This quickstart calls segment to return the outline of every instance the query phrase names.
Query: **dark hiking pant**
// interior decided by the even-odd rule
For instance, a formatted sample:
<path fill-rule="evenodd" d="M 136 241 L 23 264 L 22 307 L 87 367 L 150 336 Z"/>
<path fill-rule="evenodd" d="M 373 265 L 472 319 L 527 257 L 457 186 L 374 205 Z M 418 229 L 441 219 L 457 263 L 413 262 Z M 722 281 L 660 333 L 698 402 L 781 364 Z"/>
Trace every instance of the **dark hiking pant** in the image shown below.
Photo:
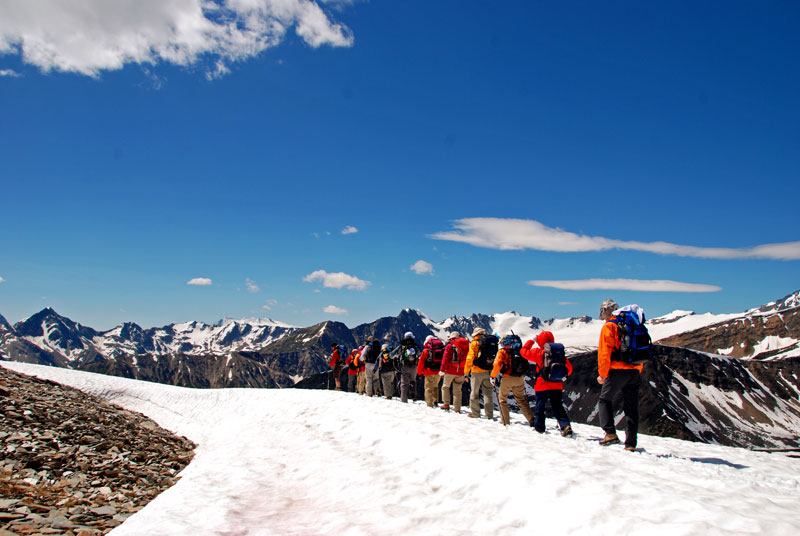
<path fill-rule="evenodd" d="M 611 369 L 608 376 L 602 386 L 598 404 L 600 424 L 601 428 L 608 434 L 616 434 L 614 419 L 613 401 L 618 392 L 622 391 L 623 403 L 623 409 L 626 420 L 626 435 L 625 446 L 636 447 L 639 421 L 639 388 L 641 381 L 641 375 L 638 370 L 628 369 Z"/>
<path fill-rule="evenodd" d="M 414 397 L 414 391 L 416 376 L 416 365 L 411 365 L 403 364 L 401 369 L 400 380 L 400 394 L 402 402 L 407 402 L 410 392 Z"/>
<path fill-rule="evenodd" d="M 535 404 L 533 425 L 536 431 L 543 433 L 545 428 L 546 403 L 549 401 L 554 415 L 561 430 L 570 425 L 569 419 L 563 404 L 562 389 L 550 389 L 552 390 L 537 391 L 535 394 Z"/>
<path fill-rule="evenodd" d="M 347 391 L 351 392 L 355 392 L 356 391 L 357 379 L 357 375 L 348 375 L 348 380 Z"/>

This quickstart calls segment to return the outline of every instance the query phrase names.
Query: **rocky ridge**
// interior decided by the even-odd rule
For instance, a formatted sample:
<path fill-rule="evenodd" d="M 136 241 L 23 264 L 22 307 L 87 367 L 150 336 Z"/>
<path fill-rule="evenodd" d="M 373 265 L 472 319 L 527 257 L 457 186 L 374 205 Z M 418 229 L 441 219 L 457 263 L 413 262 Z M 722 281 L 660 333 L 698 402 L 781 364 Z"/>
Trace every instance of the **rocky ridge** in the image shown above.
<path fill-rule="evenodd" d="M 185 438 L 175 436 L 142 415 L 125 410 L 72 388 L 26 376 L 0 367 L 0 450 L 0 535 L 44 534 L 91 535 L 107 533 L 178 480 L 180 471 L 193 459 L 194 444 Z"/>

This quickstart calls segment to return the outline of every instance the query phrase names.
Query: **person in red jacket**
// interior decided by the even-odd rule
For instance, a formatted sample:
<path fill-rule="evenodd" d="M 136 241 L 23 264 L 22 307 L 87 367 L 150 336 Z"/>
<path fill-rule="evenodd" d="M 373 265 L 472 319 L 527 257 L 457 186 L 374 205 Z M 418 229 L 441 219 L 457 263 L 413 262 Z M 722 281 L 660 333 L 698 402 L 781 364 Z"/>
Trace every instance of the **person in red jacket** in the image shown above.
<path fill-rule="evenodd" d="M 439 374 L 441 365 L 441 361 L 435 363 L 434 355 L 441 359 L 444 346 L 440 340 L 432 336 L 429 336 L 425 338 L 424 348 L 417 365 L 417 375 L 424 375 L 424 386 L 425 400 L 428 407 L 435 407 L 437 403 L 438 399 Z M 434 350 L 438 348 L 438 352 Z"/>
<path fill-rule="evenodd" d="M 443 359 L 439 374 L 443 379 L 441 389 L 441 395 L 443 403 L 441 409 L 449 412 L 451 401 L 451 385 L 452 387 L 452 400 L 455 412 L 460 413 L 462 401 L 462 388 L 465 382 L 464 369 L 469 349 L 469 342 L 457 332 L 453 332 L 448 335 L 448 343 L 445 348 Z"/>
<path fill-rule="evenodd" d="M 329 364 L 332 371 L 335 383 L 335 390 L 341 391 L 341 380 L 340 378 L 346 356 L 340 356 L 339 345 L 334 342 L 331 345 L 332 352 L 331 359 Z"/>
<path fill-rule="evenodd" d="M 546 403 L 549 401 L 554 414 L 557 420 L 562 436 L 569 437 L 573 434 L 568 416 L 563 404 L 563 382 L 557 382 L 547 381 L 540 376 L 536 381 L 534 386 L 535 396 L 534 418 L 533 427 L 539 433 L 545 433 L 545 417 Z M 549 331 L 543 331 L 537 336 L 535 341 L 539 348 L 533 348 L 534 339 L 527 341 L 520 352 L 522 356 L 536 364 L 540 371 L 543 367 L 544 347 L 547 343 L 555 343 L 553 334 Z M 573 372 L 573 366 L 568 358 L 566 362 L 568 376 Z"/>

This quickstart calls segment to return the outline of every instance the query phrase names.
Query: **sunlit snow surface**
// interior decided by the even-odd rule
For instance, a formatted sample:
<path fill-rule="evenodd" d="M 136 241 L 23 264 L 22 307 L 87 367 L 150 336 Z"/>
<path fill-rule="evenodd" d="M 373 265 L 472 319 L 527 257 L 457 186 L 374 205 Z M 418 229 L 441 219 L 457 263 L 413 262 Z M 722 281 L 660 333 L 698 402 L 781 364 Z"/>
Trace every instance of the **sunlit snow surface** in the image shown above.
<path fill-rule="evenodd" d="M 198 443 L 195 457 L 177 483 L 111 533 L 115 535 L 202 535 L 206 534 L 293 535 L 482 535 L 493 534 L 712 535 L 731 534 L 800 535 L 800 460 L 778 453 L 771 454 L 641 435 L 637 453 L 624 452 L 621 446 L 599 447 L 600 429 L 576 424 L 576 439 L 561 438 L 551 420 L 543 437 L 517 422 L 508 427 L 411 403 L 326 391 L 238 389 L 197 390 L 13 362 L 2 362 L 4 367 L 67 384 L 153 418 L 162 426 Z"/>

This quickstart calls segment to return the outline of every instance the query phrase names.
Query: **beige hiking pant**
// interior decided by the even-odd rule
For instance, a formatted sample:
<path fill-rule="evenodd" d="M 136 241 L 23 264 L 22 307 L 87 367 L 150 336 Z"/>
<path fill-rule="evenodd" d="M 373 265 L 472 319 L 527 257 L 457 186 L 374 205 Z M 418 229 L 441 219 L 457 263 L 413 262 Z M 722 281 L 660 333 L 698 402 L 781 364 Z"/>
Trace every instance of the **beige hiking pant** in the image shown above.
<path fill-rule="evenodd" d="M 528 420 L 529 424 L 533 423 L 533 413 L 530 407 L 525 390 L 525 384 L 524 377 L 512 376 L 503 376 L 500 383 L 499 402 L 502 423 L 506 425 L 510 424 L 510 417 L 508 401 L 509 394 L 513 394 L 514 398 L 524 417 Z"/>
<path fill-rule="evenodd" d="M 442 388 L 441 388 L 443 404 L 446 405 L 451 405 L 451 385 L 452 387 L 452 401 L 455 412 L 460 412 L 462 399 L 462 388 L 465 382 L 465 378 L 463 375 L 445 374 L 443 378 Z"/>
<path fill-rule="evenodd" d="M 438 374 L 424 376 L 425 401 L 428 407 L 432 407 L 438 402 L 438 392 L 439 380 L 440 378 Z"/>

